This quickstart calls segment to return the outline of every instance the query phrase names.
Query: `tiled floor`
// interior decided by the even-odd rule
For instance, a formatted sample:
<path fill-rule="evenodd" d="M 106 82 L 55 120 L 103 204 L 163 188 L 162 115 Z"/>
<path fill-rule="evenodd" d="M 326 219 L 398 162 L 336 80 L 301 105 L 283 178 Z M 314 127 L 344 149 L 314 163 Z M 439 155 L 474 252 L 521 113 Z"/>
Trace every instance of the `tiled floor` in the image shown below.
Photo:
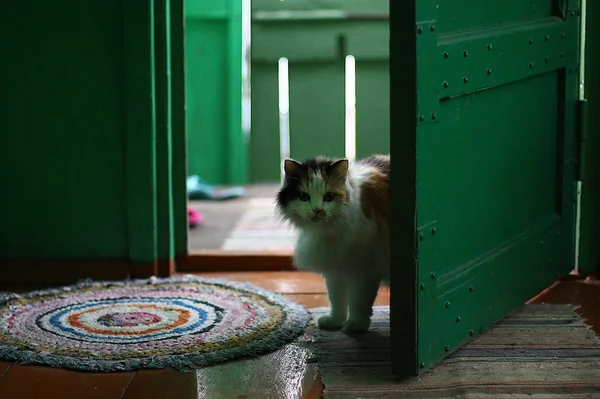
<path fill-rule="evenodd" d="M 239 361 L 200 370 L 195 373 L 180 373 L 170 370 L 161 370 L 114 373 L 83 373 L 43 367 L 18 365 L 0 362 L 0 399 L 51 399 L 55 398 L 68 399 L 189 399 L 193 398 L 220 399 L 280 398 L 284 399 L 320 398 L 322 387 L 317 377 L 314 363 L 307 362 L 308 354 L 302 347 L 291 345 L 272 354 L 255 359 Z M 282 294 L 308 307 L 327 306 L 325 289 L 319 276 L 297 272 L 243 273 L 211 273 L 210 275 L 249 282 Z M 594 280 L 561 282 L 535 299 L 534 302 L 566 303 L 581 305 L 579 312 L 600 335 L 600 283 Z M 389 291 L 384 289 L 379 294 L 377 305 L 389 304 Z"/>

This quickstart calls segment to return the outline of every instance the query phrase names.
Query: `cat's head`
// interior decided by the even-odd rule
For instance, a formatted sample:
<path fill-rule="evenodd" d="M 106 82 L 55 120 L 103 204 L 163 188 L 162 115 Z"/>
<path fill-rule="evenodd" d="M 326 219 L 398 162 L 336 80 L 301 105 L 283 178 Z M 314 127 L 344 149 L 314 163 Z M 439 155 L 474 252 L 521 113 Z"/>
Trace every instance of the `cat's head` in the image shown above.
<path fill-rule="evenodd" d="M 339 227 L 340 218 L 346 213 L 349 196 L 347 180 L 349 163 L 347 159 L 332 160 L 326 158 L 318 157 L 301 162 L 289 159 L 284 161 L 285 180 L 282 187 L 277 196 L 277 205 L 279 216 L 300 228 L 318 228 Z"/>

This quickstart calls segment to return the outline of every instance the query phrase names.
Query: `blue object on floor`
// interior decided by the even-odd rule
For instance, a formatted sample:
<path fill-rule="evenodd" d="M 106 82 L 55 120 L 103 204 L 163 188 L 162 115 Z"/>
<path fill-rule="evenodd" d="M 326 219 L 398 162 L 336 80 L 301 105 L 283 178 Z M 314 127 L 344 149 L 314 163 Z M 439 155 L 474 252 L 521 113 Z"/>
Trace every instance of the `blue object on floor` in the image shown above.
<path fill-rule="evenodd" d="M 190 200 L 211 200 L 216 201 L 237 198 L 243 195 L 244 191 L 243 187 L 217 188 L 202 179 L 197 175 L 193 175 L 187 178 L 187 184 L 188 196 Z"/>

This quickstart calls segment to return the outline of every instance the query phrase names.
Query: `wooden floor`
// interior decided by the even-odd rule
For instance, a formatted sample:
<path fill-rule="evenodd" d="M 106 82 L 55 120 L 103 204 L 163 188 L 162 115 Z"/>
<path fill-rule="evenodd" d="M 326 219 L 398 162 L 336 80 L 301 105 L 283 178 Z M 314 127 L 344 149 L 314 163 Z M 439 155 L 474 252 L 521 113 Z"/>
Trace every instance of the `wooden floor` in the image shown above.
<path fill-rule="evenodd" d="M 283 398 L 288 399 L 317 398 L 321 397 L 322 387 L 316 373 L 315 363 L 306 362 L 310 354 L 306 348 L 295 345 L 289 345 L 281 350 L 258 359 L 239 361 L 203 369 L 193 373 L 181 373 L 171 370 L 167 370 L 109 373 L 86 373 L 34 366 L 23 366 L 0 361 L 0 399 L 51 399 L 55 398 L 68 399 L 189 399 L 193 398 L 220 399 Z M 256 272 L 252 273 L 212 273 L 208 275 L 249 282 L 282 294 L 308 308 L 328 305 L 323 283 L 319 276 L 296 272 Z M 539 302 L 581 304 L 579 312 L 594 329 L 600 335 L 600 282 L 593 280 L 560 282 L 532 301 Z M 383 289 L 377 299 L 377 305 L 386 305 L 389 301 L 389 291 Z"/>
<path fill-rule="evenodd" d="M 244 186 L 244 195 L 238 198 L 222 201 L 189 201 L 189 206 L 203 214 L 204 218 L 203 223 L 189 230 L 189 248 L 192 253 L 209 250 L 213 251 L 218 250 L 228 237 L 244 213 L 247 209 L 249 201 L 253 198 L 274 198 L 280 186 L 279 184 L 254 184 Z"/>

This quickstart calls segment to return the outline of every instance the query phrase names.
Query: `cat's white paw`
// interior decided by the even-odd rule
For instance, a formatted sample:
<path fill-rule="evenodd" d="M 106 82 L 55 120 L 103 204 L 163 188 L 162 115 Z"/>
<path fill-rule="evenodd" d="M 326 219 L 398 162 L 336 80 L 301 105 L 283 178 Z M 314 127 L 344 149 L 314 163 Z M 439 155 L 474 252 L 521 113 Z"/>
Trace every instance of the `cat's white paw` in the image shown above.
<path fill-rule="evenodd" d="M 352 319 L 345 322 L 343 326 L 342 331 L 347 334 L 360 334 L 365 333 L 369 330 L 371 322 L 370 317 L 365 319 Z"/>
<path fill-rule="evenodd" d="M 336 330 L 341 328 L 344 324 L 345 320 L 340 318 L 333 317 L 330 315 L 324 315 L 319 318 L 317 323 L 319 328 L 323 330 Z"/>

